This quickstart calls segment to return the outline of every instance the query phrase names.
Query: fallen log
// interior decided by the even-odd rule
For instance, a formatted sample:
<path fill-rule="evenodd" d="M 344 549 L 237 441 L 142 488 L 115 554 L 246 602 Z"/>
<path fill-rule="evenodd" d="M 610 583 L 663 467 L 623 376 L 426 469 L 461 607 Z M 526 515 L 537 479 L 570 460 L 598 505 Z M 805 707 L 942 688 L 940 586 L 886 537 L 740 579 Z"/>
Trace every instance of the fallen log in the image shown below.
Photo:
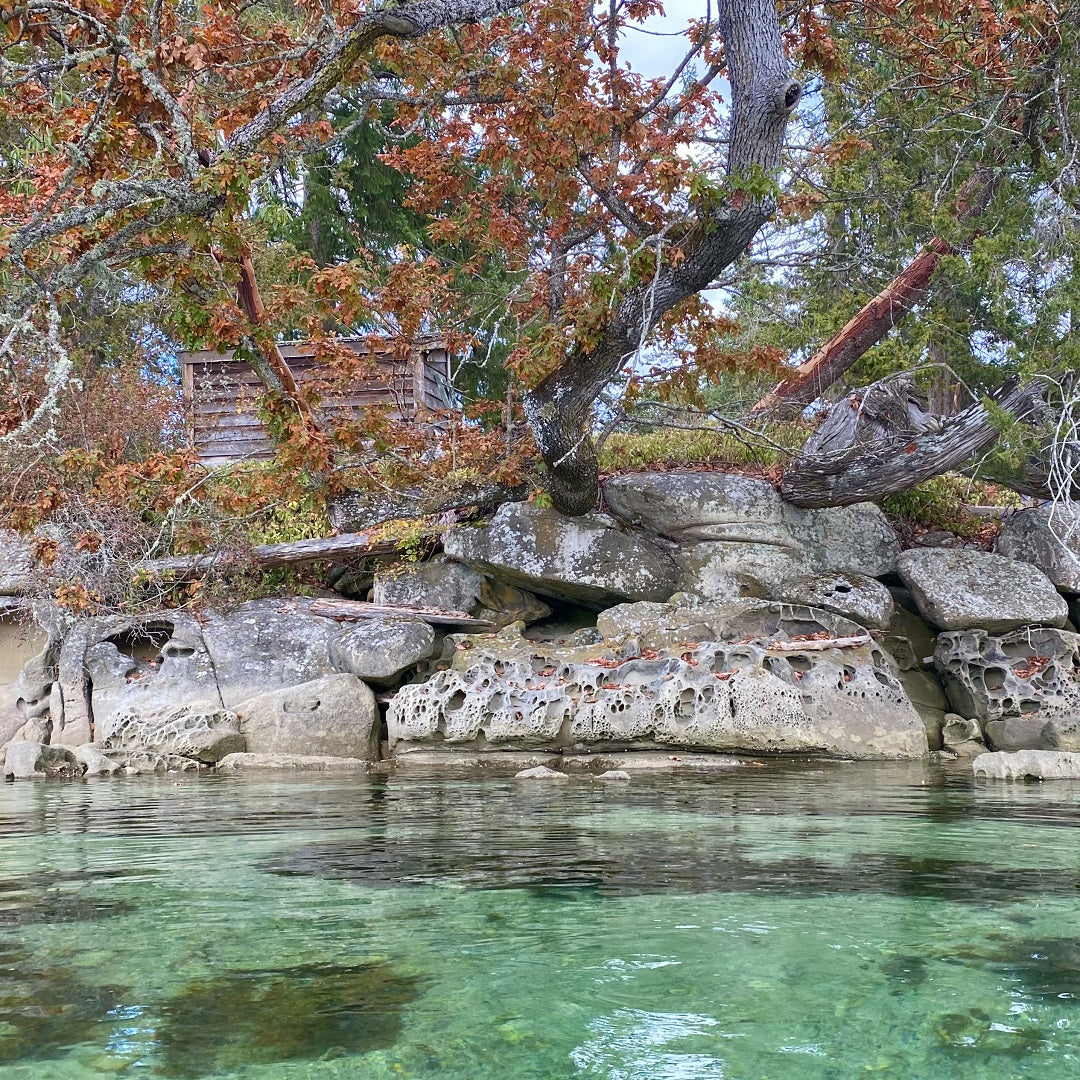
<path fill-rule="evenodd" d="M 307 609 L 310 614 L 338 620 L 359 620 L 384 617 L 406 617 L 419 619 L 434 625 L 454 625 L 480 629 L 493 629 L 495 625 L 492 621 L 472 617 L 466 612 L 427 608 L 386 606 L 367 602 L 342 599 L 320 598 L 312 601 Z"/>
<path fill-rule="evenodd" d="M 844 375 L 867 351 L 882 340 L 927 295 L 942 258 L 956 253 L 956 247 L 942 236 L 935 236 L 895 278 L 806 360 L 755 405 L 750 415 L 770 413 L 777 419 L 792 419 Z M 979 169 L 963 186 L 958 194 L 955 221 L 960 222 L 977 217 L 985 210 L 999 183 L 998 175 L 986 169 Z"/>
<path fill-rule="evenodd" d="M 148 575 L 182 577 L 215 571 L 221 572 L 231 568 L 246 569 L 253 565 L 263 570 L 325 560 L 334 561 L 378 554 L 390 554 L 401 550 L 403 541 L 385 537 L 377 529 L 367 532 L 345 533 L 330 537 L 255 546 L 245 551 L 213 551 L 197 555 L 146 560 L 137 564 L 137 569 Z M 441 535 L 441 528 L 423 534 L 434 539 Z M 417 537 L 411 536 L 408 542 L 415 543 Z"/>
<path fill-rule="evenodd" d="M 781 641 L 765 644 L 765 650 L 771 652 L 823 651 L 824 650 L 860 647 L 871 643 L 871 636 L 863 635 L 836 638 Z"/>

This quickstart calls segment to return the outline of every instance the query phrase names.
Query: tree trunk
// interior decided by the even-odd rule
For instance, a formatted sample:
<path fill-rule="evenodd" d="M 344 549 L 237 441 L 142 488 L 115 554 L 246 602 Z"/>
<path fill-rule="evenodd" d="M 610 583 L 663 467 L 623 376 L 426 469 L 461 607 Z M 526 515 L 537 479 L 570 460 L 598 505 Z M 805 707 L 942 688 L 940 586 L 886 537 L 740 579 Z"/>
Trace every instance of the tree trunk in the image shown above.
<path fill-rule="evenodd" d="M 872 347 L 880 342 L 892 328 L 925 298 L 942 257 L 955 254 L 957 249 L 941 236 L 935 236 L 896 277 L 808 359 L 755 405 L 752 414 L 768 412 L 778 419 L 792 419 L 839 379 Z M 956 221 L 961 222 L 978 215 L 985 209 L 998 185 L 997 176 L 981 168 L 963 185 L 957 199 Z"/>
<path fill-rule="evenodd" d="M 927 479 L 962 466 L 995 442 L 1001 433 L 990 412 L 1006 411 L 1020 421 L 1039 414 L 1045 402 L 1045 384 L 1033 380 L 1021 385 L 1014 378 L 987 396 L 988 406 L 978 403 L 950 418 L 939 420 L 908 410 L 906 423 L 900 419 L 901 406 L 880 410 L 865 426 L 858 421 L 864 399 L 874 403 L 876 384 L 835 405 L 821 427 L 785 469 L 780 491 L 784 498 L 795 505 L 810 508 L 850 505 L 861 501 L 876 500 L 909 489 Z M 851 431 L 845 446 L 842 432 Z M 844 414 L 856 417 L 853 425 Z"/>
<path fill-rule="evenodd" d="M 684 257 L 681 263 L 662 264 L 651 282 L 631 289 L 612 312 L 595 345 L 577 348 L 524 399 L 525 413 L 547 469 L 545 482 L 556 509 L 574 516 L 593 510 L 598 494 L 598 463 L 592 437 L 592 406 L 598 395 L 621 371 L 665 313 L 686 298 L 699 292 L 740 255 L 775 209 L 774 198 L 750 199 L 738 192 L 718 211 L 704 212 L 677 244 Z M 784 132 L 790 115 L 801 95 L 801 85 L 790 78 L 774 0 L 720 0 L 717 17 L 724 44 L 732 90 L 732 113 L 727 173 L 734 180 L 752 170 L 775 176 L 780 166 Z"/>

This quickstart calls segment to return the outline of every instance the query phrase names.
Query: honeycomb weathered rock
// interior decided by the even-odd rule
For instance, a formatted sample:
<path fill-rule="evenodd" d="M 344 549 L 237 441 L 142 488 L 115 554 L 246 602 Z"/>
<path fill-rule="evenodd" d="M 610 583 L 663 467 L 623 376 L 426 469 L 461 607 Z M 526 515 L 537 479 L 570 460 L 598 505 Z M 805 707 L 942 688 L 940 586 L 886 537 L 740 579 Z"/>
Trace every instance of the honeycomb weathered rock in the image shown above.
<path fill-rule="evenodd" d="M 608 642 L 581 648 L 526 641 L 513 629 L 486 636 L 453 635 L 455 649 L 448 668 L 435 673 L 427 682 L 404 687 L 389 705 L 388 728 L 391 745 L 446 744 L 519 750 L 536 748 L 588 750 L 672 747 L 710 751 L 811 752 L 863 757 L 913 757 L 927 752 L 924 726 L 891 670 L 887 656 L 871 641 L 853 648 L 799 650 L 792 636 L 836 635 L 836 628 L 866 636 L 861 628 L 829 613 L 777 604 L 743 603 L 725 617 L 720 609 L 672 610 L 664 628 L 642 629 L 619 644 Z M 712 640 L 681 638 L 681 632 L 705 628 Z M 643 614 L 653 621 L 658 605 L 646 604 Z M 785 640 L 794 648 L 777 648 Z"/>

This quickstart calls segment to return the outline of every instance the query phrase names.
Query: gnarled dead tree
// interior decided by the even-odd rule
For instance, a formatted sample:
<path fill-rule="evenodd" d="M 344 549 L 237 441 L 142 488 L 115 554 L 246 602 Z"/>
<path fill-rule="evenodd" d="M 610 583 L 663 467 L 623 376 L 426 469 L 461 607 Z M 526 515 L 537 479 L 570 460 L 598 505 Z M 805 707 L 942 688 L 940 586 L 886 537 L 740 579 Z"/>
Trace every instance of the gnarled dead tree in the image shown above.
<path fill-rule="evenodd" d="M 1019 421 L 1042 419 L 1046 410 L 1046 383 L 1039 381 L 1010 380 L 978 402 L 951 417 L 931 415 L 909 375 L 887 379 L 856 391 L 832 406 L 824 421 L 785 470 L 781 486 L 782 496 L 795 505 L 812 508 L 849 505 L 862 501 L 879 499 L 911 488 L 936 475 L 962 467 L 995 443 L 1001 434 L 1000 417 L 1004 412 Z"/>

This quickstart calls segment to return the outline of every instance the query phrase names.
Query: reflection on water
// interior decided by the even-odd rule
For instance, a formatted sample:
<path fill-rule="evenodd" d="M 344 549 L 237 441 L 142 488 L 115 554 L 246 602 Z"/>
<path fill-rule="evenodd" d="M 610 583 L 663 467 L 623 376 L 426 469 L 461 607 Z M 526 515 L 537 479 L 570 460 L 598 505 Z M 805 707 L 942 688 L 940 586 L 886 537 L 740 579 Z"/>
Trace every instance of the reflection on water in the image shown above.
<path fill-rule="evenodd" d="M 584 778 L 552 786 L 485 777 L 301 778 L 201 777 L 1 786 L 0 796 L 0 1077 L 33 1080 L 101 1077 L 410 1078 L 417 1080 L 595 1077 L 617 1080 L 897 1077 L 1073 1078 L 1080 1073 L 1080 948 L 1073 933 L 1080 911 L 1080 785 L 975 785 L 964 773 L 917 766 L 774 764 L 761 770 L 607 785 Z"/>

